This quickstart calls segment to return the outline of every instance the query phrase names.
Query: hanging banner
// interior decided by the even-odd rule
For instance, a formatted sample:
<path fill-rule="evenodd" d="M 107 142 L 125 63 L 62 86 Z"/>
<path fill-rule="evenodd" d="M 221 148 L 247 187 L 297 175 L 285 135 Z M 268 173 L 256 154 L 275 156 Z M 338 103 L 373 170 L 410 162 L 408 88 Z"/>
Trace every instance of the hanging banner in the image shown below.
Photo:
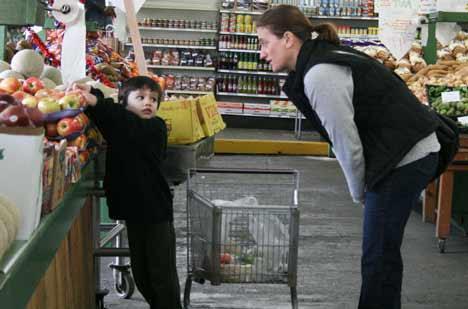
<path fill-rule="evenodd" d="M 126 12 L 125 6 L 124 4 L 124 0 L 110 0 L 110 3 L 117 8 L 124 12 Z M 134 10 L 135 8 L 135 13 L 139 13 L 138 12 L 142 7 L 146 0 L 133 0 Z"/>
<path fill-rule="evenodd" d="M 428 14 L 433 13 L 437 11 L 437 0 L 420 0 L 419 14 Z"/>
<path fill-rule="evenodd" d="M 418 18 L 419 4 L 420 4 L 419 0 L 380 0 L 379 4 L 380 8 L 379 19 L 379 38 L 383 44 L 387 47 L 393 56 L 398 60 L 402 58 L 410 49 L 415 39 L 419 23 Z"/>

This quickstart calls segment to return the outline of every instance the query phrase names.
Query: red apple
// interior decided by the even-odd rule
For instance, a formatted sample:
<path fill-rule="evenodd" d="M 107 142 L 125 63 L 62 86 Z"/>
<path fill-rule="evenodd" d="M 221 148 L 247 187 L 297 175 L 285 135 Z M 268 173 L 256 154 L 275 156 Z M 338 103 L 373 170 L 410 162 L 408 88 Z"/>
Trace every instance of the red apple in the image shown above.
<path fill-rule="evenodd" d="M 54 137 L 58 136 L 57 125 L 57 123 L 46 123 L 45 126 L 46 132 L 46 136 L 50 137 Z"/>
<path fill-rule="evenodd" d="M 87 151 L 82 151 L 81 153 L 80 151 L 79 158 L 81 163 L 83 164 L 88 161 L 89 156 L 89 152 Z"/>
<path fill-rule="evenodd" d="M 44 118 L 44 114 L 36 107 L 27 107 L 26 105 L 25 109 L 28 116 L 30 120 L 31 120 L 35 127 L 38 127 L 43 126 Z"/>
<path fill-rule="evenodd" d="M 10 105 L 0 113 L 0 123 L 2 123 L 7 126 L 11 127 L 15 126 L 20 127 L 26 127 L 31 125 L 29 118 L 24 109 L 23 106 L 19 105 Z"/>
<path fill-rule="evenodd" d="M 38 99 L 36 97 L 29 95 L 20 102 L 24 105 L 30 108 L 34 108 L 38 106 Z"/>
<path fill-rule="evenodd" d="M 23 90 L 26 92 L 34 95 L 36 92 L 45 87 L 44 84 L 39 78 L 35 77 L 30 77 L 24 81 L 23 86 Z"/>
<path fill-rule="evenodd" d="M 62 136 L 67 136 L 73 133 L 78 132 L 82 129 L 78 126 L 78 123 L 73 121 L 73 118 L 62 118 L 57 124 L 57 130 L 59 135 Z"/>
<path fill-rule="evenodd" d="M 87 136 L 83 134 L 81 135 L 69 143 L 68 145 L 73 146 L 79 147 L 77 148 L 79 149 L 84 149 L 86 147 L 87 141 Z"/>
<path fill-rule="evenodd" d="M 12 94 L 12 95 L 14 98 L 20 102 L 22 102 L 24 98 L 28 97 L 32 96 L 31 95 L 23 91 L 17 91 Z"/>
<path fill-rule="evenodd" d="M 53 94 L 52 93 L 50 89 L 41 89 L 35 93 L 35 97 L 39 98 L 39 99 L 47 97 L 49 97 Z"/>
<path fill-rule="evenodd" d="M 59 100 L 59 104 L 60 104 L 62 109 L 76 109 L 80 108 L 80 99 L 78 95 L 74 94 L 68 94 L 64 96 Z"/>
<path fill-rule="evenodd" d="M 60 107 L 59 103 L 55 100 L 51 98 L 44 98 L 40 99 L 37 106 L 41 112 L 46 114 L 60 111 Z"/>
<path fill-rule="evenodd" d="M 88 125 L 89 123 L 89 118 L 85 115 L 87 114 L 81 113 L 76 116 L 75 117 L 74 119 L 80 123 L 82 127 L 84 127 Z"/>
<path fill-rule="evenodd" d="M 10 77 L 3 79 L 0 83 L 0 88 L 10 94 L 20 90 L 21 86 L 21 83 L 16 78 L 12 77 Z"/>

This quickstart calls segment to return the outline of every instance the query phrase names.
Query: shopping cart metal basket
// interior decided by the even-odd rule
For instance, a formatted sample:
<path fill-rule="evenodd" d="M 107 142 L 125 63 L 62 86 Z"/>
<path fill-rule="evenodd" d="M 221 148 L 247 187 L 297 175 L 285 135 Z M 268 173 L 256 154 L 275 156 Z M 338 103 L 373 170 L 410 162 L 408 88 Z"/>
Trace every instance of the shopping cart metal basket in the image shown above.
<path fill-rule="evenodd" d="M 192 280 L 201 283 L 208 279 L 213 286 L 225 283 L 259 283 L 286 284 L 290 287 L 292 308 L 298 308 L 297 293 L 297 267 L 299 220 L 298 197 L 299 173 L 294 170 L 257 170 L 235 169 L 191 169 L 188 174 L 187 189 L 187 223 L 188 227 L 187 242 L 188 246 L 187 255 L 187 278 L 184 294 L 184 308 L 190 308 L 190 295 Z"/>

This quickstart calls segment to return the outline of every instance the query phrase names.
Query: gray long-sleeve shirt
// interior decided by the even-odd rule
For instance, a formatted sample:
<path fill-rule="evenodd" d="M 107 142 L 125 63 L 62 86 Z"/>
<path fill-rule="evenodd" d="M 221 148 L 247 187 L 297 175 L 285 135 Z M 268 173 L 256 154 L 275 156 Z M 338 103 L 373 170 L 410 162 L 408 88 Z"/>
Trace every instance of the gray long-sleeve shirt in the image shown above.
<path fill-rule="evenodd" d="M 365 161 L 363 153 L 363 148 L 354 118 L 354 112 L 353 99 L 354 87 L 351 69 L 346 66 L 331 64 L 318 64 L 311 68 L 304 78 L 304 92 L 312 107 L 316 112 L 322 124 L 326 130 L 333 144 L 333 149 L 337 159 L 344 173 L 353 201 L 357 203 L 363 202 L 365 187 Z M 441 148 L 436 135 L 433 133 L 418 142 L 408 153 L 397 166 L 398 167 L 408 164 L 424 157 L 432 152 L 438 152 Z"/>

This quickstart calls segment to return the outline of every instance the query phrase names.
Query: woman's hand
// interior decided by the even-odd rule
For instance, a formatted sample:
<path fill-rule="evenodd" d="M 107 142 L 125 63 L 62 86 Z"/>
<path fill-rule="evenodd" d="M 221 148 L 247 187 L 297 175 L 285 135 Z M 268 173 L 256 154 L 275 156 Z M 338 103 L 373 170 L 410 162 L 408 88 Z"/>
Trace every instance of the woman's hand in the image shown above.
<path fill-rule="evenodd" d="M 86 84 L 82 84 L 74 83 L 71 88 L 72 89 L 70 90 L 77 91 L 85 98 L 86 104 L 86 105 L 95 106 L 97 103 L 97 97 L 90 93 L 91 89 L 91 86 Z"/>

